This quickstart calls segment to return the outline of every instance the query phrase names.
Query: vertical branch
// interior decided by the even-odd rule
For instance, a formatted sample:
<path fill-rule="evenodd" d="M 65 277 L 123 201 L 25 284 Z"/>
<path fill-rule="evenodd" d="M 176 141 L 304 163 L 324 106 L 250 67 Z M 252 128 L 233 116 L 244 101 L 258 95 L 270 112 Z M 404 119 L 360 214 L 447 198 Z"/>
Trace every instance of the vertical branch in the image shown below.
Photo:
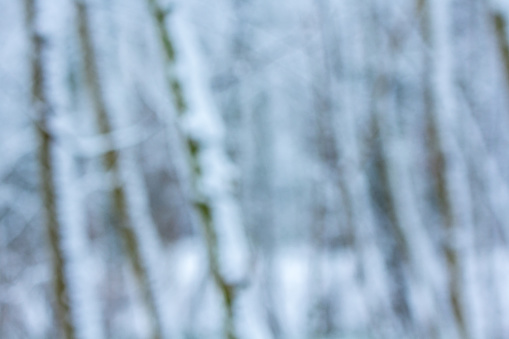
<path fill-rule="evenodd" d="M 267 93 L 263 91 L 255 98 L 254 107 L 251 119 L 254 131 L 253 135 L 254 139 L 256 164 L 254 169 L 253 184 L 250 188 L 250 196 L 254 201 L 254 212 L 251 217 L 253 240 L 255 244 L 259 246 L 264 263 L 263 272 L 263 288 L 263 301 L 265 305 L 267 322 L 273 338 L 280 338 L 282 334 L 282 329 L 275 305 L 274 299 L 275 267 L 276 243 L 276 236 L 277 229 L 274 219 L 274 209 L 272 173 L 273 155 L 272 145 L 273 137 L 271 129 L 269 108 L 267 102 L 269 99 Z M 265 83 L 270 80 L 265 78 Z"/>
<path fill-rule="evenodd" d="M 116 231 L 122 240 L 130 263 L 142 292 L 142 297 L 150 317 L 151 323 L 152 338 L 163 338 L 162 321 L 156 303 L 156 297 L 151 285 L 149 268 L 142 253 L 142 245 L 128 210 L 128 200 L 119 162 L 121 154 L 115 149 L 114 141 L 111 135 L 112 130 L 111 123 L 111 115 L 107 108 L 100 82 L 96 54 L 90 32 L 88 10 L 84 2 L 77 0 L 75 3 L 76 7 L 79 38 L 83 55 L 83 61 L 87 86 L 94 110 L 99 131 L 104 136 L 108 151 L 103 155 L 103 165 L 106 171 L 110 171 L 113 184 L 111 195 L 115 218 L 114 226 Z"/>
<path fill-rule="evenodd" d="M 219 248 L 217 231 L 214 216 L 214 207 L 213 200 L 200 184 L 207 169 L 202 166 L 201 160 L 204 150 L 204 146 L 201 140 L 187 131 L 183 131 L 182 136 L 187 149 L 187 157 L 191 171 L 191 177 L 195 208 L 201 224 L 205 240 L 208 257 L 209 266 L 213 279 L 221 294 L 226 313 L 224 327 L 225 337 L 229 339 L 237 338 L 234 321 L 234 314 L 235 298 L 239 286 L 226 280 L 221 271 L 221 266 L 219 258 Z M 169 89 L 178 117 L 183 120 L 188 117 L 189 103 L 184 95 L 182 82 L 177 73 L 177 62 L 176 53 L 172 38 L 166 23 L 168 12 L 155 0 L 147 0 L 150 12 L 154 19 L 162 47 L 166 66 L 166 75 Z"/>
<path fill-rule="evenodd" d="M 424 99 L 430 139 L 430 151 L 434 167 L 434 182 L 444 229 L 445 239 L 443 249 L 448 271 L 448 288 L 449 300 L 459 332 L 464 339 L 470 337 L 465 313 L 462 260 L 458 245 L 460 231 L 471 231 L 472 224 L 470 194 L 466 168 L 458 145 L 456 104 L 455 105 L 452 63 L 452 58 L 450 50 L 449 25 L 450 20 L 447 8 L 451 2 L 440 0 L 420 0 L 418 6 L 421 16 L 420 21 L 424 40 L 431 53 L 425 55 Z"/>
<path fill-rule="evenodd" d="M 387 98 L 390 94 L 390 84 L 385 74 L 380 74 L 374 85 L 375 109 L 373 120 L 374 134 L 380 134 L 381 140 L 378 151 L 376 163 L 377 171 L 379 176 L 381 192 L 383 195 L 384 209 L 387 214 L 388 220 L 392 227 L 390 231 L 393 235 L 394 239 L 394 244 L 389 250 L 389 266 L 395 279 L 393 289 L 393 306 L 396 313 L 401 320 L 404 326 L 408 326 L 413 320 L 413 316 L 411 302 L 409 298 L 411 278 L 408 275 L 408 269 L 412 270 L 413 266 L 410 240 L 407 235 L 405 221 L 401 218 L 401 213 L 398 209 L 398 199 L 394 184 L 394 177 L 391 172 L 395 170 L 394 161 L 390 154 L 390 141 L 389 136 L 393 131 L 388 133 L 383 121 L 383 112 L 388 109 L 393 109 L 393 107 L 387 107 L 387 100 L 392 100 Z M 384 115 L 389 115 L 386 111 Z"/>
<path fill-rule="evenodd" d="M 40 188 L 44 207 L 44 222 L 46 226 L 52 258 L 53 284 L 56 300 L 57 314 L 65 339 L 76 339 L 76 331 L 71 311 L 69 288 L 66 279 L 66 261 L 62 249 L 62 242 L 61 238 L 62 226 L 58 220 L 57 209 L 55 180 L 54 176 L 53 141 L 49 129 L 49 121 L 52 110 L 45 88 L 45 79 L 46 73 L 43 62 L 43 51 L 44 43 L 43 38 L 38 31 L 36 21 L 36 5 L 34 0 L 25 0 L 26 24 L 30 38 L 31 78 L 32 85 L 31 92 L 31 100 L 36 116 L 36 127 L 39 144 L 39 152 L 38 156 Z"/>
<path fill-rule="evenodd" d="M 340 10 L 342 14 L 340 32 L 332 25 L 329 6 L 329 0 L 322 0 L 321 10 L 322 22 L 320 26 L 322 38 L 322 44 L 326 60 L 327 71 L 331 76 L 330 83 L 333 105 L 337 118 L 332 120 L 337 126 L 337 138 L 339 158 L 338 169 L 341 179 L 347 217 L 352 227 L 355 254 L 358 258 L 358 269 L 359 283 L 364 285 L 365 302 L 370 312 L 384 312 L 387 304 L 383 295 L 374 293 L 386 290 L 387 284 L 387 277 L 380 247 L 376 239 L 376 231 L 373 207 L 370 200 L 368 184 L 366 174 L 361 162 L 362 147 L 358 129 L 355 121 L 356 115 L 362 112 L 360 101 L 364 99 L 359 94 L 363 90 L 356 82 L 357 67 L 348 56 L 357 54 L 355 59 L 360 60 L 366 57 L 362 44 L 357 38 L 350 39 L 360 33 L 348 18 L 361 14 L 357 4 L 346 5 Z M 362 80 L 362 86 L 367 86 L 367 82 Z M 340 46 L 335 48 L 330 46 Z"/>
<path fill-rule="evenodd" d="M 312 118 L 313 153 L 316 157 L 318 165 L 313 175 L 312 188 L 312 218 L 310 234 L 311 238 L 311 250 L 309 264 L 309 306 L 308 314 L 309 320 L 307 337 L 311 338 L 327 336 L 337 330 L 332 309 L 328 305 L 331 290 L 323 288 L 328 285 L 325 278 L 328 270 L 325 266 L 320 264 L 331 250 L 327 248 L 327 235 L 331 225 L 330 215 L 334 215 L 332 227 L 337 228 L 341 244 L 348 251 L 355 252 L 359 245 L 357 241 L 355 220 L 353 220 L 352 205 L 347 192 L 346 183 L 347 179 L 343 174 L 340 164 L 340 149 L 334 116 L 343 112 L 338 112 L 338 100 L 334 99 L 339 94 L 334 90 L 332 75 L 333 71 L 332 62 L 339 62 L 343 60 L 334 60 L 330 49 L 332 29 L 329 18 L 329 1 L 318 1 L 314 6 L 320 22 L 317 27 L 319 36 L 318 44 L 313 46 L 312 39 L 306 37 L 306 61 L 313 77 L 313 83 L 311 84 L 313 113 Z M 340 203 L 345 215 L 336 214 L 332 207 Z M 357 272 L 363 271 L 362 265 L 363 261 L 359 260 L 356 266 Z"/>
<path fill-rule="evenodd" d="M 492 8 L 491 13 L 491 20 L 495 29 L 497 41 L 498 46 L 502 60 L 504 70 L 504 74 L 506 79 L 506 86 L 509 86 L 509 45 L 507 29 L 507 21 L 503 13 Z"/>
<path fill-rule="evenodd" d="M 264 319 L 269 330 L 272 338 L 280 338 L 283 331 L 275 300 L 274 287 L 276 275 L 275 266 L 277 225 L 273 222 L 275 218 L 273 176 L 274 156 L 273 147 L 274 137 L 272 129 L 271 110 L 271 97 L 267 90 L 270 83 L 270 78 L 264 71 L 256 78 L 243 79 L 230 88 L 228 98 L 229 104 L 224 113 L 224 120 L 228 133 L 225 137 L 227 153 L 236 166 L 243 167 L 248 159 L 249 150 L 251 153 L 254 166 L 249 170 L 250 174 L 240 174 L 237 194 L 243 214 L 246 218 L 246 231 L 261 263 L 260 278 L 261 282 L 260 287 L 261 295 L 259 300 L 264 311 Z M 249 29 L 249 23 L 252 18 L 254 8 L 249 1 L 231 1 L 232 10 L 236 18 L 236 22 L 233 28 L 230 46 L 232 55 L 231 64 L 247 64 L 251 66 L 257 66 L 252 54 L 251 45 L 256 38 L 256 34 Z"/>
<path fill-rule="evenodd" d="M 419 201 L 415 191 L 410 165 L 412 154 L 411 144 L 402 130 L 398 115 L 400 107 L 396 94 L 397 78 L 399 74 L 398 62 L 393 60 L 399 56 L 401 45 L 400 37 L 390 30 L 386 30 L 386 39 L 382 47 L 382 60 L 377 60 L 378 65 L 373 64 L 377 72 L 374 88 L 375 102 L 375 107 L 374 117 L 380 137 L 382 177 L 387 190 L 389 214 L 394 231 L 399 252 L 395 258 L 398 262 L 396 270 L 404 277 L 403 305 L 411 314 L 408 320 L 412 321 L 412 330 L 425 330 L 429 335 L 433 335 L 442 330 L 440 326 L 443 320 L 429 310 L 438 310 L 440 303 L 436 289 L 441 286 L 442 268 L 420 210 Z M 416 294 L 424 295 L 428 303 L 428 310 L 415 303 Z M 425 326 L 423 328 L 415 327 L 417 325 Z"/>
<path fill-rule="evenodd" d="M 391 253 L 391 259 L 394 263 L 395 273 L 402 278 L 402 284 L 396 291 L 399 303 L 395 305 L 397 312 L 409 312 L 406 317 L 406 330 L 419 331 L 419 325 L 423 326 L 428 335 L 433 335 L 442 329 L 439 324 L 443 321 L 430 312 L 422 313 L 422 308 L 414 302 L 416 293 L 424 295 L 430 309 L 437 310 L 439 305 L 436 292 L 436 280 L 440 278 L 442 273 L 430 238 L 419 210 L 418 201 L 412 183 L 408 160 L 410 153 L 405 146 L 408 142 L 400 133 L 396 119 L 394 91 L 394 78 L 386 78 L 386 74 L 381 76 L 377 98 L 378 104 L 376 109 L 375 118 L 381 141 L 381 169 L 383 185 L 389 198 L 387 202 L 390 221 L 396 240 L 396 252 Z"/>
<path fill-rule="evenodd" d="M 398 175 L 394 175 L 394 171 L 404 171 L 391 151 L 395 142 L 399 140 L 398 131 L 394 131 L 394 109 L 392 65 L 388 55 L 391 51 L 379 41 L 383 41 L 381 18 L 373 1 L 369 1 L 371 8 L 366 12 L 368 32 L 366 36 L 366 53 L 368 69 L 373 68 L 374 74 L 368 80 L 371 86 L 370 91 L 373 98 L 371 106 L 371 121 L 372 135 L 380 140 L 375 144 L 373 177 L 370 178 L 374 203 L 380 206 L 385 218 L 380 224 L 385 226 L 391 240 L 385 250 L 386 260 L 391 280 L 389 285 L 391 305 L 395 314 L 404 330 L 408 330 L 414 319 L 414 315 L 410 297 L 412 274 L 416 269 L 412 251 L 411 234 L 406 230 L 408 226 L 398 200 L 398 195 L 407 190 L 408 181 L 397 183 L 393 181 Z M 375 57 L 373 53 L 375 48 L 382 51 Z"/>

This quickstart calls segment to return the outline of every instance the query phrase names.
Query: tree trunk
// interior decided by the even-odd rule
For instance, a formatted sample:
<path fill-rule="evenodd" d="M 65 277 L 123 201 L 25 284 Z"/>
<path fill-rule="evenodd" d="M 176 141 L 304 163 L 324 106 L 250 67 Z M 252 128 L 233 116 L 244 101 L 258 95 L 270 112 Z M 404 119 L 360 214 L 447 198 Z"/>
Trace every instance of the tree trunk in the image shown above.
<path fill-rule="evenodd" d="M 230 227 L 238 227 L 224 218 L 225 208 L 235 211 L 235 216 L 239 216 L 233 196 L 228 191 L 214 192 L 204 186 L 204 182 L 217 175 L 211 167 L 210 163 L 203 165 L 204 158 L 227 163 L 226 155 L 222 149 L 221 132 L 215 133 L 215 127 L 221 129 L 221 125 L 213 114 L 213 104 L 207 96 L 206 89 L 193 82 L 197 80 L 190 75 L 191 80 L 184 84 L 177 74 L 177 52 L 167 24 L 169 12 L 162 7 L 157 0 L 147 0 L 149 9 L 155 22 L 165 60 L 167 82 L 177 115 L 182 139 L 185 144 L 189 168 L 191 172 L 193 202 L 202 230 L 208 255 L 209 268 L 214 281 L 221 295 L 225 309 L 224 332 L 225 338 L 232 339 L 238 338 L 235 327 L 235 306 L 238 289 L 245 282 L 232 282 L 227 280 L 223 273 L 222 250 L 220 244 L 224 239 L 220 238 L 217 234 L 237 239 L 228 243 L 239 249 L 243 245 L 236 243 L 243 241 L 235 236 L 244 229 L 234 230 Z M 212 125 L 207 126 L 212 132 L 197 128 L 193 131 L 185 128 L 185 122 L 197 117 L 209 121 Z M 190 93 L 184 90 L 184 85 L 189 90 L 194 90 L 193 95 L 203 96 L 190 98 Z M 200 67 L 197 59 L 187 61 L 195 67 Z M 188 47 L 192 46 L 193 41 L 183 41 Z M 192 54 L 186 56 L 195 59 L 197 51 Z M 229 178 L 222 178 L 230 185 Z M 198 72 L 195 68 L 189 72 Z M 202 110 L 196 109 L 199 104 Z M 230 225 L 228 229 L 226 223 Z"/>
<path fill-rule="evenodd" d="M 36 130 L 39 144 L 38 160 L 39 164 L 39 178 L 40 190 L 42 197 L 44 218 L 52 259 L 52 275 L 54 294 L 56 305 L 56 313 L 63 335 L 67 339 L 73 339 L 77 337 L 72 311 L 71 299 L 68 282 L 66 257 L 62 247 L 62 226 L 59 220 L 58 211 L 54 170 L 54 141 L 50 124 L 50 116 L 53 112 L 52 108 L 47 96 L 45 85 L 47 71 L 44 66 L 43 53 L 45 41 L 38 31 L 35 0 L 25 0 L 26 27 L 30 38 L 31 80 L 31 100 L 35 115 Z"/>
<path fill-rule="evenodd" d="M 76 5 L 77 21 L 80 43 L 83 55 L 83 61 L 87 86 L 92 103 L 99 131 L 104 137 L 107 150 L 103 157 L 103 165 L 106 172 L 110 172 L 112 181 L 111 197 L 113 208 L 115 230 L 122 240 L 128 258 L 142 293 L 142 298 L 147 310 L 151 323 L 151 337 L 155 339 L 164 338 L 163 323 L 157 304 L 157 299 L 152 285 L 153 273 L 145 255 L 142 240 L 132 217 L 132 207 L 126 189 L 121 167 L 120 154 L 115 147 L 115 142 L 112 137 L 111 114 L 108 110 L 104 97 L 98 72 L 97 58 L 90 32 L 88 9 L 84 2 L 77 0 Z M 149 227 L 147 224 L 142 227 Z"/>
<path fill-rule="evenodd" d="M 456 109 L 453 70 L 450 33 L 449 1 L 423 0 L 417 4 L 421 10 L 421 25 L 426 46 L 430 49 L 425 55 L 425 91 L 424 96 L 426 113 L 428 117 L 431 147 L 430 151 L 435 167 L 435 187 L 444 229 L 445 240 L 443 249 L 448 271 L 448 285 L 449 300 L 460 336 L 465 339 L 470 337 L 466 315 L 463 266 L 465 253 L 461 249 L 461 239 L 468 239 L 468 234 L 473 228 L 472 211 L 468 173 L 459 144 L 458 121 Z"/>

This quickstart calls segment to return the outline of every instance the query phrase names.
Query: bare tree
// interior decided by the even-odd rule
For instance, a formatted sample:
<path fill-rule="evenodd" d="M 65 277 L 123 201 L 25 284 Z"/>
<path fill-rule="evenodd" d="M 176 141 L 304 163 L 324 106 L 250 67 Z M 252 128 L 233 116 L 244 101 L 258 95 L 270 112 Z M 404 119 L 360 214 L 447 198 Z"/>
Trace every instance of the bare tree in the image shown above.
<path fill-rule="evenodd" d="M 443 250 L 447 263 L 449 287 L 449 299 L 461 337 L 466 338 L 470 337 L 466 314 L 463 267 L 465 262 L 461 261 L 465 254 L 461 244 L 466 240 L 473 227 L 473 222 L 471 213 L 470 188 L 468 177 L 468 170 L 464 162 L 458 135 L 459 126 L 455 98 L 455 87 L 453 73 L 450 33 L 450 2 L 431 1 L 422 1 L 417 5 L 422 8 L 423 34 L 426 45 L 429 49 L 427 56 L 425 101 L 431 134 L 431 148 L 436 168 L 436 179 L 435 184 L 445 235 Z"/>
<path fill-rule="evenodd" d="M 509 44 L 507 28 L 507 21 L 505 17 L 504 13 L 497 8 L 492 8 L 490 12 L 492 22 L 494 27 L 499 50 L 502 61 L 505 76 L 506 80 L 506 85 L 509 84 Z"/>
<path fill-rule="evenodd" d="M 53 110 L 47 93 L 45 84 L 47 72 L 44 65 L 44 54 L 45 41 L 38 28 L 36 2 L 32 0 L 25 0 L 26 27 L 30 38 L 31 80 L 31 100 L 35 115 L 35 124 L 39 145 L 38 161 L 39 165 L 39 178 L 40 190 L 44 207 L 44 221 L 49 242 L 52 260 L 52 280 L 56 305 L 56 311 L 57 319 L 61 327 L 62 333 L 66 339 L 72 339 L 77 338 L 76 329 L 72 312 L 71 299 L 66 271 L 68 263 L 63 252 L 62 227 L 58 213 L 58 205 L 57 191 L 55 183 L 54 162 L 54 136 L 51 129 L 50 121 Z"/>
<path fill-rule="evenodd" d="M 173 41 L 168 22 L 170 11 L 161 6 L 157 0 L 148 0 L 149 11 L 153 17 L 163 52 L 168 86 L 178 119 L 182 139 L 185 145 L 192 184 L 192 200 L 202 229 L 207 251 L 209 268 L 214 281 L 220 292 L 225 310 L 224 334 L 226 338 L 231 339 L 237 338 L 235 327 L 235 303 L 242 281 L 232 282 L 225 277 L 221 253 L 219 232 L 218 227 L 224 231 L 220 234 L 225 235 L 225 226 L 220 224 L 228 221 L 220 217 L 225 205 L 221 208 L 220 204 L 226 204 L 233 208 L 234 202 L 230 192 L 213 192 L 204 187 L 205 180 L 213 175 L 210 166 L 204 165 L 204 159 L 212 157 L 223 162 L 228 162 L 223 152 L 221 142 L 213 135 L 208 138 L 204 130 L 200 131 L 192 131 L 184 128 L 184 121 L 200 114 L 208 114 L 204 119 L 215 122 L 216 117 L 209 113 L 212 107 L 201 107 L 209 112 L 196 112 L 190 113 L 190 108 L 201 100 L 206 102 L 209 106 L 214 104 L 202 96 L 206 96 L 205 89 L 194 87 L 194 94 L 202 95 L 201 98 L 186 96 L 184 89 L 185 85 L 179 77 L 177 67 L 177 56 L 178 52 Z M 196 67 L 200 65 L 192 64 Z M 188 90 L 191 86 L 186 86 Z M 231 225 L 237 227 L 241 225 Z"/>
<path fill-rule="evenodd" d="M 103 164 L 106 172 L 110 174 L 112 182 L 111 197 L 115 219 L 113 227 L 122 240 L 126 253 L 135 275 L 142 293 L 143 300 L 150 317 L 151 325 L 151 337 L 155 339 L 164 338 L 163 321 L 157 304 L 158 300 L 153 287 L 154 271 L 147 259 L 145 245 L 138 229 L 141 225 L 136 225 L 132 213 L 136 213 L 126 190 L 126 184 L 122 173 L 120 152 L 116 148 L 115 142 L 112 135 L 111 112 L 108 111 L 100 81 L 96 55 L 89 25 L 89 15 L 86 3 L 80 0 L 75 1 L 79 38 L 82 52 L 85 77 L 99 131 L 104 138 L 106 152 L 103 156 Z M 152 226 L 145 223 L 142 227 L 151 227 Z M 137 194 L 144 194 L 142 191 Z"/>

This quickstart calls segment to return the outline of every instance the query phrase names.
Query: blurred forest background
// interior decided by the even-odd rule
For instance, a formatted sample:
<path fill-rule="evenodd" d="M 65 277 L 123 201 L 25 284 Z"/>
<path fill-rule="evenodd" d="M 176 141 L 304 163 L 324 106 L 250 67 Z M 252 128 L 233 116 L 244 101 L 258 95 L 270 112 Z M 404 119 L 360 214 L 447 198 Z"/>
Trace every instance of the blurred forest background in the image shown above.
<path fill-rule="evenodd" d="M 228 339 L 436 338 L 489 339 L 508 338 L 509 328 L 509 47 L 509 3 L 505 0 L 290 0 L 173 0 L 0 0 L 0 338 L 127 339 L 131 338 Z"/>

